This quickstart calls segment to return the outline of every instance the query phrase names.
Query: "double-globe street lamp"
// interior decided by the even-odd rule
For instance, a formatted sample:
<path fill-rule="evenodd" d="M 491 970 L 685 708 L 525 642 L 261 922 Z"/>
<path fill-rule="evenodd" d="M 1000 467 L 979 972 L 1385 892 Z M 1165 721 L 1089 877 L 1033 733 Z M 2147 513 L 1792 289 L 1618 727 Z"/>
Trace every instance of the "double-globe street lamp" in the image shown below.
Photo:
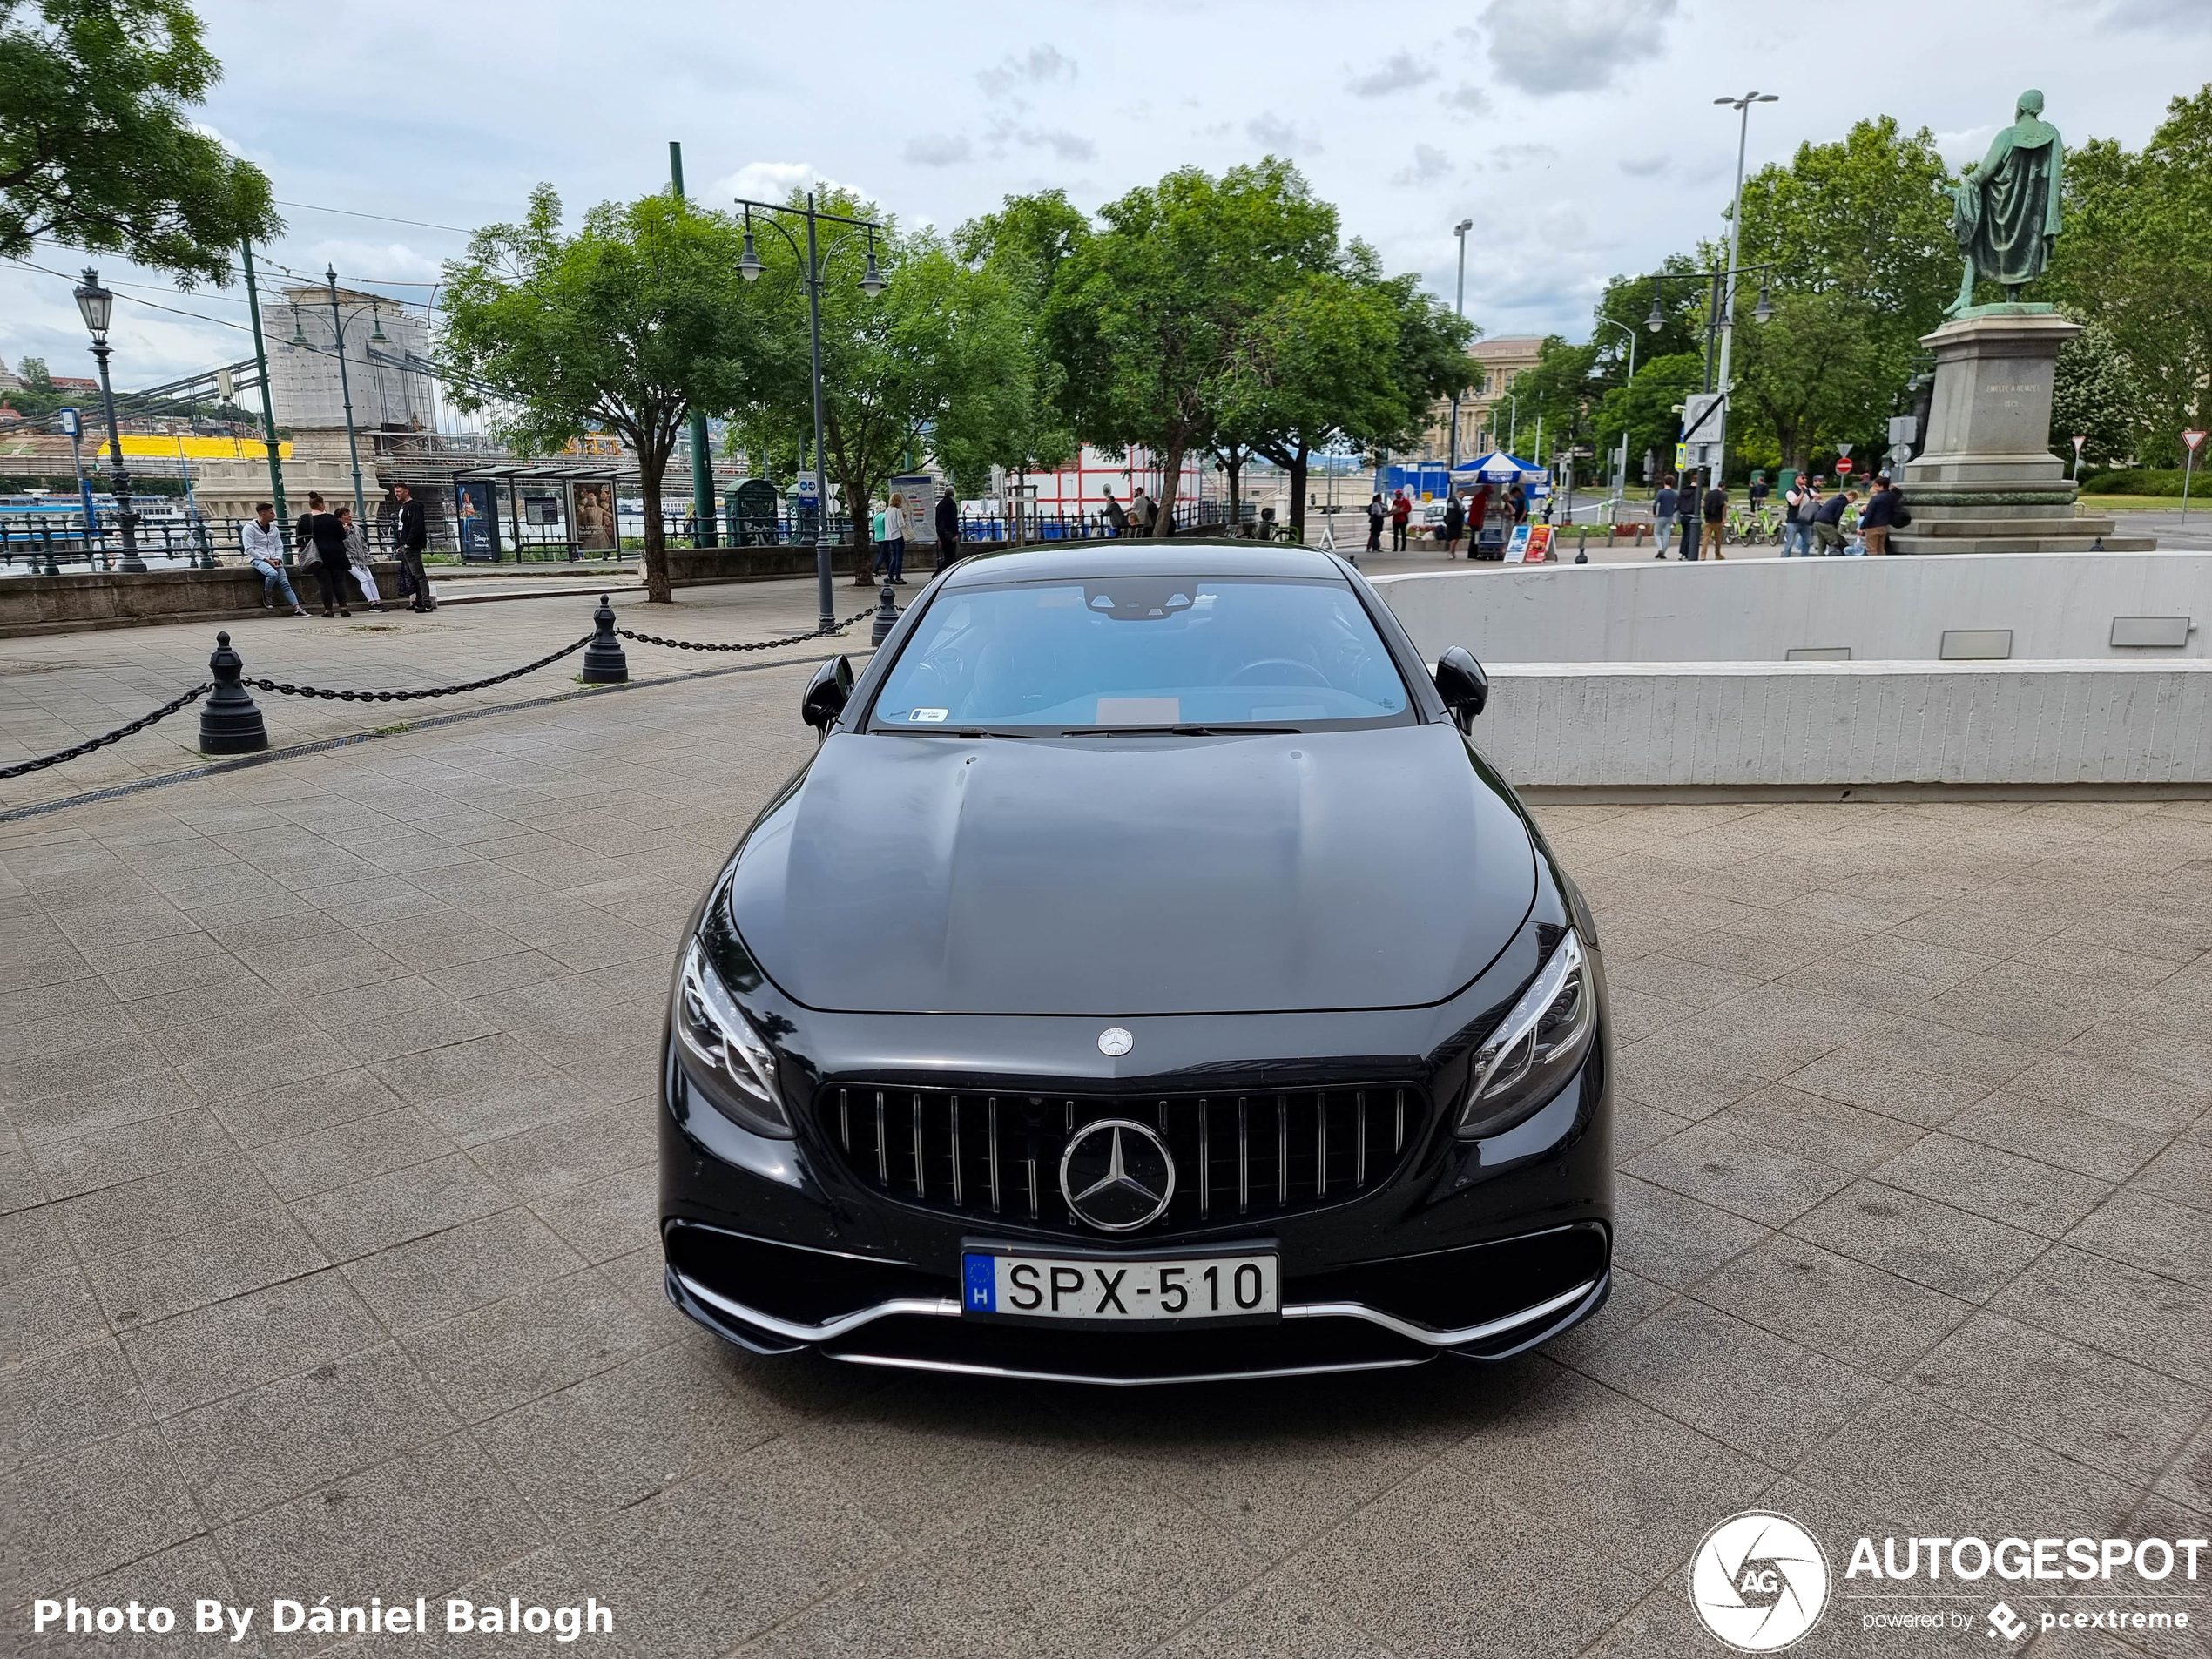
<path fill-rule="evenodd" d="M 1597 320 L 1602 325 L 1622 328 L 1628 341 L 1627 374 L 1623 387 L 1632 386 L 1635 376 L 1635 354 L 1638 343 L 1635 331 L 1629 325 L 1601 315 Z M 1628 422 L 1624 415 L 1619 461 L 1616 471 L 1616 500 L 1625 495 L 1629 435 Z"/>
<path fill-rule="evenodd" d="M 111 456 L 111 489 L 117 506 L 117 519 L 123 538 L 123 556 L 118 568 L 125 572 L 144 573 L 148 568 L 138 554 L 135 537 L 136 517 L 130 493 L 130 478 L 124 457 L 110 373 L 111 349 L 106 338 L 111 318 L 114 294 L 99 284 L 95 268 L 86 267 L 84 281 L 73 293 L 93 341 L 91 348 L 98 362 Z M 88 536 L 94 528 L 88 523 Z"/>
<path fill-rule="evenodd" d="M 860 233 L 867 236 L 866 264 L 859 286 L 872 299 L 888 286 L 878 267 L 874 239 L 882 227 L 878 223 L 818 211 L 813 192 L 806 192 L 804 206 L 732 199 L 744 211 L 744 235 L 738 273 L 746 282 L 757 280 L 765 268 L 755 248 L 752 216 L 756 209 L 769 216 L 764 222 L 782 235 L 802 264 L 802 276 L 809 307 L 814 511 L 809 528 L 816 555 L 819 624 L 826 631 L 835 624 L 831 547 L 821 533 L 828 500 L 823 462 L 823 401 L 820 304 L 828 259 Z M 817 224 L 822 220 L 850 227 L 826 247 L 818 246 Z M 805 247 L 779 220 L 786 214 L 804 219 Z"/>

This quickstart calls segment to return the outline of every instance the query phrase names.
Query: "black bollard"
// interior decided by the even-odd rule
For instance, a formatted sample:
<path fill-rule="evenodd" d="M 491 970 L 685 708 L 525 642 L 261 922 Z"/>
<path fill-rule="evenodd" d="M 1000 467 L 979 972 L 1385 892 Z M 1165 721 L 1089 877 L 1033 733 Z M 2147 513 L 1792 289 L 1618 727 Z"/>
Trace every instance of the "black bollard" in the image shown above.
<path fill-rule="evenodd" d="M 270 742 L 262 712 L 241 681 L 242 658 L 232 647 L 228 632 L 218 632 L 218 647 L 210 658 L 210 668 L 216 685 L 201 706 L 199 747 L 204 752 L 219 754 L 254 752 L 267 748 Z"/>
<path fill-rule="evenodd" d="M 880 604 L 873 618 L 871 639 L 872 647 L 881 647 L 899 621 L 900 614 L 896 604 L 894 590 L 887 579 L 880 590 Z"/>
<path fill-rule="evenodd" d="M 625 651 L 615 631 L 616 617 L 606 595 L 602 594 L 594 615 L 595 635 L 585 649 L 581 678 L 585 684 L 625 683 L 629 678 Z"/>

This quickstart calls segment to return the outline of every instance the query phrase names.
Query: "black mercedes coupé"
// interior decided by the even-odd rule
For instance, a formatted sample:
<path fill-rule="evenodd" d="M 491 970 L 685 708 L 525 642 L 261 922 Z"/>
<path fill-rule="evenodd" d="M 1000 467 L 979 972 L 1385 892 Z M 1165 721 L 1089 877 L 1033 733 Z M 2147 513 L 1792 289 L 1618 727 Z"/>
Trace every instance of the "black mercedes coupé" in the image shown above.
<path fill-rule="evenodd" d="M 1609 1030 L 1601 952 L 1588 907 L 1519 800 L 1466 734 L 1488 695 L 1480 666 L 1456 648 L 1431 669 L 1355 569 L 1322 550 L 1168 541 L 1010 551 L 963 558 L 930 583 L 858 678 L 843 657 L 824 664 L 804 697 L 820 745 L 749 828 L 693 914 L 671 988 L 660 1110 L 661 1211 L 670 1296 L 690 1316 L 744 1348 L 941 1371 L 1128 1385 L 1372 1368 L 1514 1354 L 1589 1315 L 1608 1292 L 1612 1238 Z"/>

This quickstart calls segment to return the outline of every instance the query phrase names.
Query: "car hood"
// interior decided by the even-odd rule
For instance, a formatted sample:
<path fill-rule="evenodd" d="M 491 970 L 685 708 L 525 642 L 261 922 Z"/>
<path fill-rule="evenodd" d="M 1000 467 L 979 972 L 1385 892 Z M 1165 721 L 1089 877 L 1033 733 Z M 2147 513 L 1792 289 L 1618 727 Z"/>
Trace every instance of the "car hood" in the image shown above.
<path fill-rule="evenodd" d="M 842 732 L 827 739 L 799 786 L 756 826 L 737 858 L 730 894 L 733 919 L 759 968 L 798 1003 L 826 1010 L 1099 1015 L 1402 1008 L 1440 1002 L 1473 980 L 1511 939 L 1534 900 L 1534 855 L 1525 824 L 1477 768 L 1453 727 L 1426 725 L 1345 732 L 1210 738 L 973 739 Z"/>

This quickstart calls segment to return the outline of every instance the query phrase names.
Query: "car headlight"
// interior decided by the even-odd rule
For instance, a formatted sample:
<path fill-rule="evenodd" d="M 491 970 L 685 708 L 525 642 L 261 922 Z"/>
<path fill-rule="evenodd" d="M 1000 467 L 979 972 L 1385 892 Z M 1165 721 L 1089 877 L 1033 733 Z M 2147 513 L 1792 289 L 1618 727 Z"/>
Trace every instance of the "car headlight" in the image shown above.
<path fill-rule="evenodd" d="M 740 1011 L 712 966 L 701 941 L 691 940 L 678 981 L 672 1021 L 685 1077 L 718 1110 L 745 1128 L 770 1136 L 787 1136 L 793 1133 L 776 1081 L 776 1062 L 772 1050 Z"/>
<path fill-rule="evenodd" d="M 1596 1026 L 1595 996 L 1585 951 L 1575 929 L 1568 928 L 1531 984 L 1476 1052 L 1456 1133 L 1466 1138 L 1498 1133 L 1552 1098 L 1571 1079 L 1588 1053 Z"/>

